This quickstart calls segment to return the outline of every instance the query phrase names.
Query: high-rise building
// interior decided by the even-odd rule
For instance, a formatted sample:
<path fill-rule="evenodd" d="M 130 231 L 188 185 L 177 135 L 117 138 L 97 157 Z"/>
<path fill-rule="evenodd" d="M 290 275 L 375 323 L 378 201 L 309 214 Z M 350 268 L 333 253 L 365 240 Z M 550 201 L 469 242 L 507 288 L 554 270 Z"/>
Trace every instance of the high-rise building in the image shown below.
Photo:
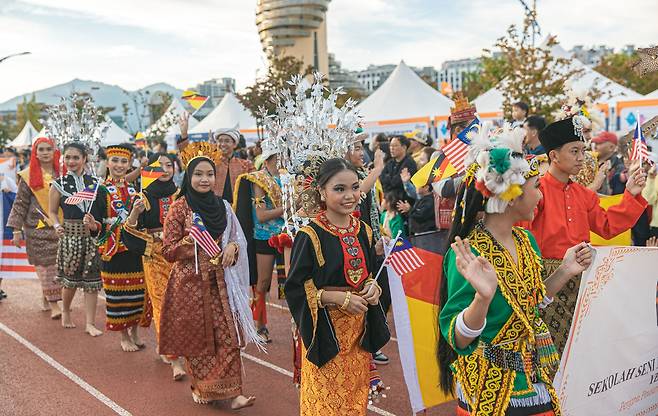
<path fill-rule="evenodd" d="M 256 23 L 260 38 L 263 51 L 269 56 L 292 56 L 311 66 L 324 74 L 329 74 L 329 64 L 327 42 L 326 13 L 330 0 L 258 0 L 256 8 Z"/>
<path fill-rule="evenodd" d="M 226 93 L 236 91 L 235 80 L 234 78 L 223 77 L 225 78 L 214 78 L 197 85 L 195 89 L 199 94 L 204 95 L 210 97 L 215 101 L 219 102 L 223 98 Z"/>
<path fill-rule="evenodd" d="M 614 49 L 610 47 L 603 45 L 595 46 L 590 48 L 586 48 L 582 45 L 576 45 L 568 52 L 571 52 L 573 57 L 579 60 L 583 63 L 588 66 L 597 66 L 605 56 L 614 53 Z"/>
<path fill-rule="evenodd" d="M 442 64 L 441 69 L 438 74 L 438 79 L 439 83 L 446 82 L 451 86 L 453 91 L 457 91 L 462 90 L 465 76 L 468 73 L 481 71 L 481 62 L 480 58 L 468 58 L 463 59 L 447 61 Z"/>

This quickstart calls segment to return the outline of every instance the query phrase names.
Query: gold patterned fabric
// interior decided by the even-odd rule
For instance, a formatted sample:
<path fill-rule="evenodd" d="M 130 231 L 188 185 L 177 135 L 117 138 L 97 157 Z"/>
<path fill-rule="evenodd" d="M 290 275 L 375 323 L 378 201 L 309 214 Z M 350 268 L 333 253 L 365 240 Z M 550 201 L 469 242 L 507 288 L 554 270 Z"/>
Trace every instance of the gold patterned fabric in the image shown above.
<path fill-rule="evenodd" d="M 368 393 L 371 355 L 360 346 L 360 341 L 364 328 L 365 315 L 348 315 L 337 309 L 327 311 L 333 324 L 340 348 L 338 355 L 320 368 L 306 359 L 306 350 L 303 346 L 302 356 L 300 402 L 300 415 L 305 416 L 317 415 L 328 416 L 355 416 L 367 414 Z"/>
<path fill-rule="evenodd" d="M 554 339 L 554 343 L 559 353 L 562 354 L 566 345 L 576 305 L 582 275 L 572 277 L 554 297 L 554 301 L 545 308 L 540 311 L 542 317 L 549 327 Z M 546 276 L 550 276 L 560 265 L 563 261 L 556 259 L 544 259 L 544 263 L 546 270 Z"/>
<path fill-rule="evenodd" d="M 156 333 L 156 337 L 159 337 L 161 308 L 164 295 L 171 270 L 171 264 L 162 257 L 162 243 L 159 239 L 155 239 L 153 243 L 153 250 L 150 256 L 143 256 L 144 273 L 148 296 L 152 306 L 152 315 Z"/>
<path fill-rule="evenodd" d="M 587 187 L 592 184 L 598 172 L 598 161 L 597 156 L 594 152 L 586 151 L 584 157 L 583 166 L 578 174 L 571 177 L 571 180 L 580 184 Z"/>

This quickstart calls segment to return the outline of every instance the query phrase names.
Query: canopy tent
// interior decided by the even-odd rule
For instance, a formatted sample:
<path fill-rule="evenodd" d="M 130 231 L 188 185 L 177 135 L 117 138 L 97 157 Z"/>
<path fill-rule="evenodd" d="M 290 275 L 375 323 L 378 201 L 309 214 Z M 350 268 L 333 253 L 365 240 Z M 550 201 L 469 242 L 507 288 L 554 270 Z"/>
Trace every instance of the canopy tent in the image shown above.
<path fill-rule="evenodd" d="M 255 129 L 257 125 L 255 118 L 251 114 L 238 100 L 233 93 L 229 92 L 223 97 L 218 106 L 214 109 L 195 127 L 189 133 L 207 133 L 210 131 L 215 131 L 225 129 L 235 128 L 239 130 L 251 129 Z"/>
<path fill-rule="evenodd" d="M 563 48 L 558 43 L 551 48 L 551 54 L 557 58 L 569 59 L 570 63 L 564 67 L 565 71 L 576 69 L 582 70 L 580 75 L 575 77 L 570 80 L 572 88 L 576 91 L 586 91 L 594 88 L 598 88 L 603 92 L 603 96 L 598 100 L 598 104 L 602 104 L 608 108 L 613 108 L 619 100 L 624 100 L 637 99 L 642 97 L 640 94 L 613 81 L 584 64 Z M 500 113 L 501 119 L 504 97 L 498 86 L 487 91 L 474 100 L 478 113 L 483 114 Z M 546 45 L 548 39 L 542 45 Z"/>
<path fill-rule="evenodd" d="M 104 132 L 101 144 L 104 147 L 111 145 L 115 145 L 132 141 L 132 136 L 126 132 L 110 119 L 108 117 L 108 129 Z"/>
<path fill-rule="evenodd" d="M 8 147 L 19 148 L 26 148 L 31 146 L 34 139 L 38 138 L 38 133 L 29 120 L 28 120 L 16 138 L 15 138 L 7 144 Z"/>
<path fill-rule="evenodd" d="M 379 88 L 356 107 L 367 122 L 408 119 L 412 118 L 442 116 L 448 116 L 454 104 L 451 100 L 433 88 L 420 78 L 414 71 L 402 61 Z"/>
<path fill-rule="evenodd" d="M 657 89 L 652 92 L 643 96 L 646 98 L 658 98 L 658 89 Z"/>

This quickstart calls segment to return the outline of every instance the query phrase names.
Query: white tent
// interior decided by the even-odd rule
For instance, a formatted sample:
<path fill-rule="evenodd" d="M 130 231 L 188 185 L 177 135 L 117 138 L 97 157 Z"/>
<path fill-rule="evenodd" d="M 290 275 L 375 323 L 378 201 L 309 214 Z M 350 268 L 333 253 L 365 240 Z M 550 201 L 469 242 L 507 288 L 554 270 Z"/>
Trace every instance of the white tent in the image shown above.
<path fill-rule="evenodd" d="M 599 101 L 611 107 L 615 105 L 617 101 L 642 98 L 642 95 L 613 81 L 584 64 L 563 48 L 558 43 L 551 48 L 551 54 L 558 58 L 570 59 L 572 61 L 566 66 L 565 70 L 578 69 L 582 69 L 580 76 L 578 76 L 571 80 L 572 88 L 576 91 L 586 91 L 595 87 L 603 91 L 603 96 Z M 502 111 L 503 105 L 503 94 L 496 86 L 478 97 L 473 101 L 479 113 L 490 113 Z"/>
<path fill-rule="evenodd" d="M 11 141 L 6 145 L 9 147 L 19 148 L 23 148 L 30 147 L 34 139 L 38 138 L 38 133 L 29 120 L 28 120 L 19 134 Z"/>
<path fill-rule="evenodd" d="M 115 145 L 132 141 L 132 136 L 126 132 L 110 119 L 108 120 L 109 126 L 104 133 L 103 138 L 100 144 L 104 147 L 111 145 Z"/>
<path fill-rule="evenodd" d="M 650 93 L 645 95 L 644 98 L 658 98 L 658 89 Z"/>
<path fill-rule="evenodd" d="M 196 127 L 190 129 L 190 133 L 206 133 L 223 129 L 236 128 L 239 130 L 250 129 L 255 129 L 257 125 L 255 118 L 251 114 L 237 99 L 233 93 L 227 93 L 216 108 L 211 111 Z"/>
<path fill-rule="evenodd" d="M 423 117 L 446 116 L 450 114 L 450 108 L 455 105 L 452 101 L 430 86 L 402 61 L 401 61 L 385 82 L 367 98 L 356 107 L 367 122 L 405 119 Z"/>

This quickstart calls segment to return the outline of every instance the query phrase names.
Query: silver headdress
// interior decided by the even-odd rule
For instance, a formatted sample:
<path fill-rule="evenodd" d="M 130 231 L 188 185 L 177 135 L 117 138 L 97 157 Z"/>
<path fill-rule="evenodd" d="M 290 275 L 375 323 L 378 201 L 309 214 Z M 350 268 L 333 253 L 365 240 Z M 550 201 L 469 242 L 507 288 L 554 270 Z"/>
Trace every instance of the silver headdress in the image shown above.
<path fill-rule="evenodd" d="M 91 97 L 87 96 L 83 97 L 74 93 L 69 97 L 62 97 L 60 104 L 56 106 L 52 106 L 47 109 L 48 117 L 45 123 L 47 135 L 55 140 L 56 145 L 62 150 L 68 143 L 77 143 L 83 145 L 89 153 L 88 161 L 93 164 L 97 161 L 103 135 L 109 126 L 99 108 L 95 106 Z"/>
<path fill-rule="evenodd" d="M 261 108 L 265 131 L 270 141 L 280 149 L 279 158 L 279 165 L 285 172 L 281 177 L 283 192 L 284 216 L 288 233 L 293 234 L 313 216 L 319 204 L 319 197 L 315 183 L 315 177 L 321 164 L 329 158 L 344 157 L 352 144 L 355 130 L 358 126 L 359 116 L 355 109 L 356 101 L 349 98 L 341 108 L 336 107 L 336 98 L 344 93 L 341 88 L 330 90 L 323 86 L 323 74 L 315 72 L 313 85 L 302 75 L 294 76 L 288 83 L 292 88 L 278 91 L 272 99 L 276 106 L 276 114 L 269 115 Z"/>
<path fill-rule="evenodd" d="M 563 120 L 572 117 L 572 122 L 574 125 L 574 133 L 579 137 L 584 140 L 583 130 L 588 127 L 594 132 L 601 130 L 606 126 L 602 115 L 598 109 L 596 109 L 586 90 L 577 90 L 568 82 L 565 87 L 566 100 L 561 107 L 554 115 L 556 121 Z"/>

